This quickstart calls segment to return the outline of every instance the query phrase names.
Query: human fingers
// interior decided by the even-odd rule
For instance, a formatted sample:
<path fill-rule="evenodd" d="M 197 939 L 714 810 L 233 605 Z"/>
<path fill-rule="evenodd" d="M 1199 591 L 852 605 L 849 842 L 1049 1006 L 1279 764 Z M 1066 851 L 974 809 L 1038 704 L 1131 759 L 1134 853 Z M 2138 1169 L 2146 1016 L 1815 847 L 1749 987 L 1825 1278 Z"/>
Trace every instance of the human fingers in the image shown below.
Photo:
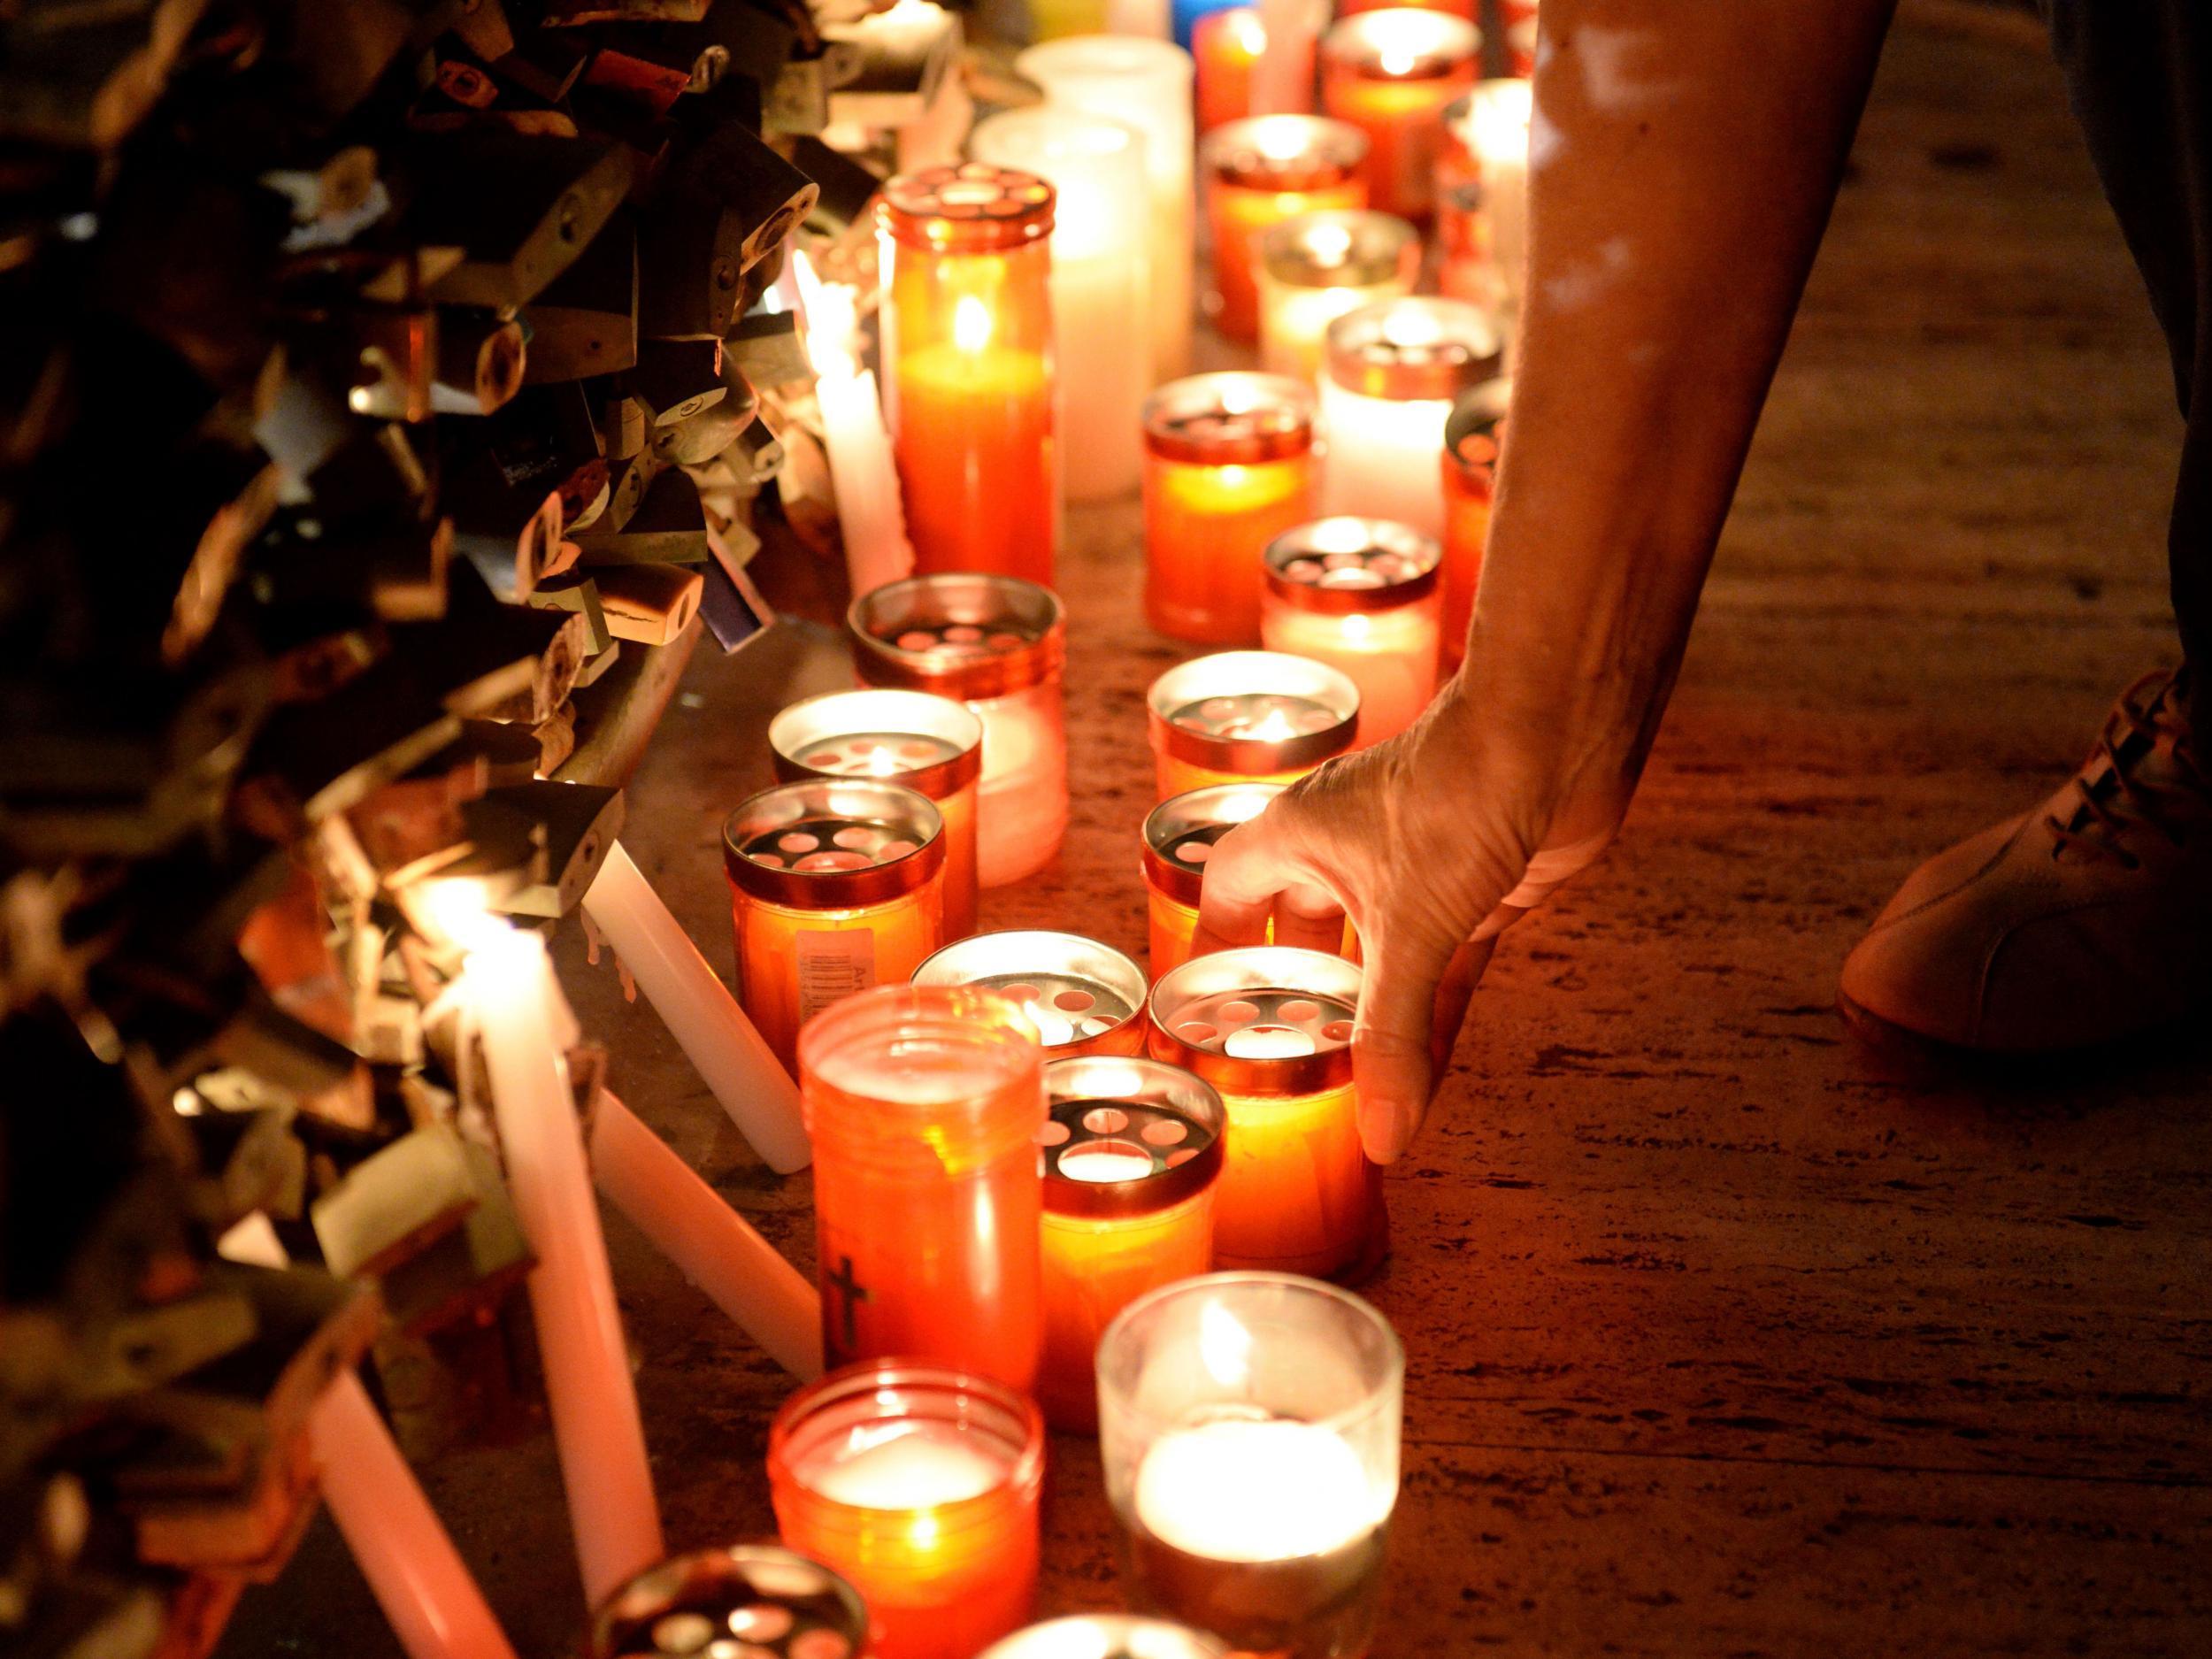
<path fill-rule="evenodd" d="M 1282 818 L 1282 803 L 1279 802 L 1260 816 L 1233 828 L 1216 843 L 1205 867 L 1194 954 L 1263 943 L 1279 895 L 1296 886 L 1320 891 L 1299 859 Z"/>
<path fill-rule="evenodd" d="M 1378 1164 L 1394 1163 L 1409 1144 L 1426 1110 L 1435 1070 L 1432 1044 L 1437 1024 L 1438 1000 L 1455 952 L 1448 936 L 1425 929 L 1417 932 L 1389 931 L 1371 942 L 1354 1040 L 1354 1066 L 1362 1141 L 1370 1159 Z"/>

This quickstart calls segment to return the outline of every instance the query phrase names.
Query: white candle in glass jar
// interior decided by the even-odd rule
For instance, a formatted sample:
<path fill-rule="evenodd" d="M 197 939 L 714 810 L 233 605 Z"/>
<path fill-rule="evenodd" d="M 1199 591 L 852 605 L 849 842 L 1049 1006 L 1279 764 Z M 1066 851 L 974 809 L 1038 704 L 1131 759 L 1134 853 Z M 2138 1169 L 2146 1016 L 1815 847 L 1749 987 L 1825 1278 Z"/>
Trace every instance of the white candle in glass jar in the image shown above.
<path fill-rule="evenodd" d="M 1325 1555 L 1358 1540 L 1386 1518 L 1359 1454 L 1339 1434 L 1322 1425 L 1288 1419 L 1223 1418 L 1171 1430 L 1150 1445 L 1136 1472 L 1133 1508 L 1140 1525 L 1169 1547 L 1207 1560 L 1246 1563 L 1283 1561 Z"/>
<path fill-rule="evenodd" d="M 1528 162 L 1532 108 L 1532 83 L 1524 79 L 1495 79 L 1479 81 L 1470 95 L 1461 137 L 1478 165 L 1486 209 L 1489 216 L 1494 256 L 1510 309 L 1517 312 L 1522 302 L 1527 253 L 1528 207 Z"/>
<path fill-rule="evenodd" d="M 1048 104 L 1088 111 L 1128 124 L 1142 135 L 1144 162 L 1151 194 L 1148 252 L 1154 382 L 1180 377 L 1188 364 L 1194 288 L 1194 65 L 1189 54 L 1168 41 L 1126 35 L 1089 35 L 1064 37 L 1033 46 L 1016 58 L 1015 69 L 1044 89 Z"/>
<path fill-rule="evenodd" d="M 1256 263 L 1263 363 L 1268 372 L 1310 382 L 1318 378 L 1327 328 L 1337 318 L 1369 303 L 1412 293 L 1420 264 L 1420 237 L 1410 223 L 1389 215 L 1366 211 L 1324 210 L 1286 219 L 1262 233 Z"/>
<path fill-rule="evenodd" d="M 1267 586 L 1261 615 L 1263 648 L 1321 662 L 1341 671 L 1359 689 L 1360 718 L 1356 747 L 1367 747 L 1404 731 L 1425 711 L 1437 687 L 1440 642 L 1440 543 L 1402 524 L 1374 518 L 1335 516 L 1297 526 L 1272 541 L 1263 553 Z"/>
<path fill-rule="evenodd" d="M 1466 302 L 1414 296 L 1371 304 L 1338 318 L 1329 327 L 1318 405 L 1326 445 L 1322 497 L 1326 512 L 1397 520 L 1440 541 L 1444 526 L 1441 460 L 1445 425 L 1457 395 L 1498 373 L 1502 333 L 1494 316 Z"/>
<path fill-rule="evenodd" d="M 1128 494 L 1138 486 L 1141 457 L 1140 410 L 1151 377 L 1145 355 L 1131 350 L 1131 339 L 1148 337 L 1149 324 L 1148 198 L 1142 134 L 1124 121 L 1081 110 L 1048 106 L 1003 112 L 979 124 L 969 142 L 972 158 L 1041 175 L 1059 193 L 1050 247 L 1049 282 L 1056 359 L 1064 487 L 1070 501 L 1098 501 Z"/>

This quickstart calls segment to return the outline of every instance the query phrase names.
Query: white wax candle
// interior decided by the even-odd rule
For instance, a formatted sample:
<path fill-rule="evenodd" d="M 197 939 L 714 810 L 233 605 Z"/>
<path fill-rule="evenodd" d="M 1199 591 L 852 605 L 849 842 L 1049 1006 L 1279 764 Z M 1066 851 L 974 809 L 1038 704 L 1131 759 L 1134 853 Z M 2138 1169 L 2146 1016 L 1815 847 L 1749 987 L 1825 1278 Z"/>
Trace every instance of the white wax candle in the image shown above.
<path fill-rule="evenodd" d="M 810 1158 L 796 1086 L 621 845 L 611 847 L 582 902 L 586 915 L 616 951 L 735 1126 L 767 1164 L 780 1175 L 805 1167 Z"/>
<path fill-rule="evenodd" d="M 1494 255 L 1510 308 L 1517 311 L 1523 297 L 1527 252 L 1528 163 L 1532 104 L 1532 82 L 1519 79 L 1494 79 L 1479 82 L 1470 96 L 1466 137 L 1478 162 L 1491 228 Z"/>
<path fill-rule="evenodd" d="M 1349 390 L 1325 375 L 1320 386 L 1319 420 L 1326 442 L 1322 491 L 1324 512 L 1395 519 L 1440 540 L 1444 526 L 1441 462 L 1444 426 L 1452 408 L 1450 399 L 1385 399 Z"/>
<path fill-rule="evenodd" d="M 1271 601 L 1263 611 L 1263 649 L 1321 661 L 1343 672 L 1360 689 L 1360 720 L 1356 747 L 1366 748 L 1404 731 L 1424 712 L 1434 695 L 1438 676 L 1440 630 L 1439 606 L 1432 596 L 1429 601 L 1367 612 L 1340 614 L 1310 611 Z"/>
<path fill-rule="evenodd" d="M 518 1225 L 538 1263 L 527 1280 L 557 1453 L 587 1601 L 595 1605 L 665 1554 L 638 1407 L 564 1054 L 577 1034 L 541 939 L 488 920 L 467 955 L 463 991 L 480 1035 L 496 1125 Z"/>
<path fill-rule="evenodd" d="M 793 254 L 792 268 L 800 296 L 808 355 L 817 375 L 816 390 L 852 594 L 860 594 L 912 574 L 914 553 L 906 534 L 895 465 L 874 373 L 859 367 L 856 292 L 846 285 L 820 282 L 803 251 Z"/>
<path fill-rule="evenodd" d="M 1141 133 L 1151 196 L 1148 269 L 1155 382 L 1180 377 L 1187 369 L 1193 313 L 1195 205 L 1194 167 L 1193 63 L 1189 54 L 1167 41 L 1125 35 L 1091 35 L 1064 37 L 1031 47 L 1018 56 L 1014 67 L 1042 88 L 1048 104 L 1123 120 Z"/>
<path fill-rule="evenodd" d="M 964 1502 L 992 1491 L 1006 1480 L 1008 1466 L 951 1424 L 914 1420 L 856 1430 L 851 1440 L 811 1461 L 797 1471 L 802 1483 L 825 1498 L 855 1507 L 887 1510 L 924 1509 Z"/>
<path fill-rule="evenodd" d="M 1129 343 L 1149 331 L 1148 204 L 1142 134 L 1123 121 L 1079 110 L 1042 106 L 995 115 L 977 127 L 969 144 L 974 159 L 1035 173 L 1051 183 L 1058 196 L 1051 239 L 1050 288 L 1066 495 L 1072 501 L 1098 501 L 1128 494 L 1138 487 L 1141 464 L 1141 404 L 1150 380 L 1148 361 Z"/>
<path fill-rule="evenodd" d="M 979 795 L 979 881 L 984 887 L 1005 885 L 1035 872 L 1057 853 L 1067 826 L 1069 802 L 1061 687 L 1057 681 L 966 704 L 983 721 L 984 735 Z"/>
<path fill-rule="evenodd" d="M 801 1380 L 812 1380 L 822 1370 L 819 1302 L 816 1290 L 777 1250 L 615 1096 L 602 1091 L 595 1112 L 592 1136 L 593 1171 L 599 1190 L 672 1263 L 775 1361 Z"/>
<path fill-rule="evenodd" d="M 1207 1560 L 1245 1563 L 1283 1561 L 1324 1554 L 1358 1540 L 1386 1517 L 1357 1454 L 1340 1434 L 1320 1425 L 1286 1419 L 1224 1418 L 1171 1431 L 1149 1446 L 1136 1473 L 1133 1499 L 1136 1517 L 1146 1531 L 1170 1547 Z"/>

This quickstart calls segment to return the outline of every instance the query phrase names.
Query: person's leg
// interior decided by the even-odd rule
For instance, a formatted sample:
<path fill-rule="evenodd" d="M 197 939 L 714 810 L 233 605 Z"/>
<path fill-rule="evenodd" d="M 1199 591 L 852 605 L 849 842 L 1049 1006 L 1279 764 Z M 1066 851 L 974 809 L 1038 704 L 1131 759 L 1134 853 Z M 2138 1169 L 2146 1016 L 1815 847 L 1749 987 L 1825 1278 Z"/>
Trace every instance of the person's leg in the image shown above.
<path fill-rule="evenodd" d="M 2212 684 L 2212 7 L 2193 0 L 2045 0 L 2053 38 L 2097 168 L 2168 340 L 2185 430 L 2170 528 L 2170 570 L 2185 668 L 2148 677 L 2123 696 L 2088 763 L 2037 810 L 1960 844 L 1914 872 L 1843 966 L 1839 1000 L 1854 1021 L 1974 1050 L 2024 1052 L 2080 1047 L 2129 1036 L 2212 1004 L 2212 788 L 2200 763 L 2189 701 Z"/>

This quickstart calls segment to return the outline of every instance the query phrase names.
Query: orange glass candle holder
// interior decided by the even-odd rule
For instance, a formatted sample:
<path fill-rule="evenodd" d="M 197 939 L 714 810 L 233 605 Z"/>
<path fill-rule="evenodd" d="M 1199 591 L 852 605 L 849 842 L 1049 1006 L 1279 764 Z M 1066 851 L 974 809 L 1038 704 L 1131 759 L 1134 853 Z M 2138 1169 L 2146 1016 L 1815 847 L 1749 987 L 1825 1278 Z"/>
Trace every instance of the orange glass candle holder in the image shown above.
<path fill-rule="evenodd" d="M 1056 856 L 1066 828 L 1068 799 L 1062 676 L 1064 651 L 1064 613 L 1057 596 L 1036 584 L 1002 576 L 944 574 L 891 582 L 856 599 L 848 614 L 848 631 L 862 683 L 926 691 L 962 702 L 983 722 L 984 741 L 978 805 L 979 881 L 987 888 L 1032 874 Z"/>
<path fill-rule="evenodd" d="M 1494 308 L 1503 304 L 1505 294 L 1496 259 L 1495 241 L 1486 182 L 1470 139 L 1474 95 L 1459 96 L 1446 109 L 1436 174 L 1433 229 L 1439 252 L 1437 287 L 1443 296 Z"/>
<path fill-rule="evenodd" d="M 1431 215 L 1444 108 L 1475 82 L 1481 34 L 1466 18 L 1442 12 L 1395 6 L 1341 18 L 1322 36 L 1319 50 L 1324 110 L 1331 116 L 1352 123 L 1366 133 L 1371 144 L 1366 168 L 1371 204 L 1377 209 L 1424 223 Z"/>
<path fill-rule="evenodd" d="M 1059 494 L 1048 240 L 1055 222 L 1053 188 L 1033 174 L 970 162 L 902 175 L 884 185 L 877 201 L 886 406 L 917 571 L 988 571 L 1050 583 L 1058 532 Z"/>
<path fill-rule="evenodd" d="M 1191 50 L 1194 64 L 1194 111 L 1196 131 L 1202 137 L 1217 127 L 1245 118 L 1251 113 L 1253 72 L 1267 43 L 1259 12 L 1252 6 L 1236 5 L 1214 10 L 1199 18 L 1192 29 Z"/>
<path fill-rule="evenodd" d="M 1217 1265 L 1327 1276 L 1355 1265 L 1380 1219 L 1379 1193 L 1359 1138 L 1350 1044 L 1363 971 L 1338 956 L 1266 945 L 1194 956 L 1157 981 L 1149 1005 L 1149 1052 L 1154 1058 L 1185 1067 L 1219 1090 L 1229 1118 L 1227 1159 L 1217 1199 L 1215 1247 Z"/>
<path fill-rule="evenodd" d="M 1268 371 L 1311 385 L 1320 373 L 1327 328 L 1338 317 L 1377 301 L 1411 294 L 1422 263 L 1420 238 L 1413 226 L 1396 217 L 1371 211 L 1322 211 L 1289 219 L 1264 232 L 1260 240 L 1257 281 L 1263 365 Z"/>
<path fill-rule="evenodd" d="M 1161 800 L 1218 782 L 1293 781 L 1353 746 L 1360 718 L 1358 688 L 1340 671 L 1309 659 L 1266 651 L 1222 652 L 1180 664 L 1156 679 L 1148 694 L 1148 726 Z"/>
<path fill-rule="evenodd" d="M 641 1655 L 734 1653 L 749 1659 L 860 1659 L 870 1634 L 866 1609 L 853 1587 L 831 1569 L 790 1548 L 771 1544 L 742 1544 L 678 1555 L 649 1569 L 622 1586 L 595 1612 L 585 1646 L 585 1659 L 638 1659 Z"/>
<path fill-rule="evenodd" d="M 812 1146 L 825 1358 L 832 1366 L 863 1358 L 903 1354 L 974 1370 L 1025 1391 L 1033 1381 L 1041 1330 L 1036 1234 L 1041 1198 L 1033 1137 L 1043 1122 L 1042 1051 L 1033 1029 L 1013 1002 L 972 987 L 885 986 L 841 1002 L 808 1024 L 800 1041 L 802 1100 Z"/>
<path fill-rule="evenodd" d="M 1441 472 L 1445 504 L 1441 664 L 1444 673 L 1455 672 L 1464 656 L 1488 531 L 1511 388 L 1510 380 L 1502 378 L 1469 389 L 1456 401 L 1446 426 Z"/>
<path fill-rule="evenodd" d="M 1351 124 L 1318 116 L 1276 114 L 1233 120 L 1207 134 L 1200 151 L 1212 247 L 1213 286 L 1209 303 L 1216 330 L 1227 338 L 1250 343 L 1258 338 L 1258 301 L 1255 266 L 1259 239 L 1271 227 L 1305 212 L 1333 210 L 1362 210 L 1367 204 L 1367 185 L 1360 171 L 1370 148 L 1366 134 Z"/>
<path fill-rule="evenodd" d="M 945 848 L 943 889 L 944 934 L 954 940 L 973 933 L 977 923 L 977 801 L 983 735 L 980 720 L 960 703 L 932 694 L 895 689 L 872 689 L 826 694 L 787 706 L 771 721 L 767 734 L 778 778 L 788 782 L 816 778 L 871 778 L 915 789 L 935 803 L 943 820 Z"/>
<path fill-rule="evenodd" d="M 1152 1288 L 1210 1270 L 1214 1191 L 1224 1164 L 1225 1108 L 1214 1087 L 1180 1068 L 1142 1059 L 1090 1057 L 1050 1063 L 1045 1072 L 1049 1116 L 1041 1135 L 1045 1168 L 1041 1247 L 1046 1339 L 1036 1394 L 1049 1422 L 1063 1429 L 1088 1430 L 1097 1422 L 1094 1357 L 1100 1335 L 1121 1308 Z"/>
<path fill-rule="evenodd" d="M 1226 371 L 1189 377 L 1156 390 L 1145 405 L 1146 615 L 1152 627 L 1172 637 L 1204 643 L 1246 643 L 1258 638 L 1261 551 L 1273 536 L 1306 517 L 1315 495 L 1314 396 L 1306 385 L 1279 376 Z"/>
<path fill-rule="evenodd" d="M 1281 784 L 1233 783 L 1210 786 L 1176 795 L 1157 804 L 1144 820 L 1142 865 L 1148 899 L 1149 968 L 1154 979 L 1162 977 L 1191 958 L 1205 869 L 1217 841 L 1231 829 L 1256 817 L 1281 793 Z"/>
<path fill-rule="evenodd" d="M 768 1475 L 780 1534 L 786 1544 L 827 1563 L 853 1582 L 866 1603 L 872 1631 L 871 1659 L 966 1659 L 1024 1623 L 1032 1609 L 1039 1569 L 1039 1499 L 1044 1467 L 1044 1425 L 1036 1407 L 1019 1394 L 987 1378 L 895 1358 L 835 1371 L 790 1397 L 769 1429 Z"/>
<path fill-rule="evenodd" d="M 740 1002 L 768 1045 L 787 1068 L 794 1066 L 802 1025 L 839 1000 L 878 985 L 901 983 L 943 942 L 942 874 L 945 854 L 941 814 L 925 796 L 902 787 L 867 780 L 785 784 L 749 797 L 729 816 L 723 827 L 723 852 L 732 897 Z"/>
<path fill-rule="evenodd" d="M 1263 556 L 1269 586 L 1263 607 L 1263 642 L 1267 649 L 1300 655 L 1339 668 L 1359 687 L 1361 713 L 1356 746 L 1365 747 L 1403 731 L 1425 711 L 1437 687 L 1442 600 L 1438 575 L 1442 551 L 1435 540 L 1393 521 L 1348 516 L 1321 518 L 1294 528 L 1271 542 Z"/>
<path fill-rule="evenodd" d="M 1048 1620 L 1018 1632 L 987 1650 L 978 1659 L 1231 1659 L 1228 1649 L 1213 1636 L 1161 1619 L 1115 1614 L 1085 1614 Z"/>
<path fill-rule="evenodd" d="M 1127 956 L 1097 941 L 1074 933 L 1039 930 L 1014 930 L 979 935 L 941 949 L 916 971 L 912 982 L 918 986 L 966 986 L 995 993 L 1014 1002 L 1041 1036 L 1048 1062 L 1087 1055 L 1139 1055 L 1143 1048 L 1142 1009 L 1147 991 L 1146 976 Z"/>

